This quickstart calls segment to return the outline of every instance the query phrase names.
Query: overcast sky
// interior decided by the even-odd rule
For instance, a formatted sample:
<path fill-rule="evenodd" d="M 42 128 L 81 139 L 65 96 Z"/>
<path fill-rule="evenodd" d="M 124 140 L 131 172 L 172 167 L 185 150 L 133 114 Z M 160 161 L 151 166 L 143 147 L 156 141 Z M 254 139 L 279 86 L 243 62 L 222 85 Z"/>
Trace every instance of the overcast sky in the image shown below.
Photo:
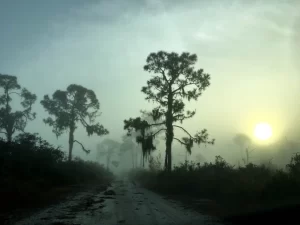
<path fill-rule="evenodd" d="M 272 125 L 275 140 L 299 124 L 300 71 L 300 49 L 299 45 L 300 29 L 300 1 L 264 0 L 219 0 L 127 0 L 103 0 L 99 1 L 59 0 L 46 1 L 38 0 L 0 0 L 0 73 L 17 76 L 21 85 L 36 93 L 39 98 L 34 110 L 38 113 L 37 119 L 28 125 L 27 130 L 31 132 L 37 132 L 52 143 L 67 146 L 67 134 L 57 140 L 50 127 L 43 124 L 42 119 L 47 116 L 39 103 L 44 94 L 51 94 L 58 89 L 64 89 L 71 83 L 79 84 L 95 91 L 100 101 L 102 114 L 99 120 L 110 132 L 109 137 L 119 139 L 123 133 L 123 120 L 132 117 L 139 116 L 139 109 L 151 109 L 152 105 L 146 102 L 140 90 L 150 76 L 143 69 L 147 55 L 160 50 L 181 52 L 186 51 L 198 54 L 197 68 L 202 68 L 211 75 L 211 85 L 198 101 L 188 104 L 189 109 L 197 109 L 196 116 L 184 124 L 191 133 L 206 127 L 210 134 L 217 139 L 217 144 L 209 151 L 214 155 L 220 152 L 224 145 L 229 143 L 235 133 L 240 132 L 252 135 L 254 124 L 264 120 Z M 91 149 L 104 138 L 97 137 L 87 138 L 84 131 L 77 129 L 75 136 Z M 79 147 L 75 147 L 75 154 L 82 154 Z"/>

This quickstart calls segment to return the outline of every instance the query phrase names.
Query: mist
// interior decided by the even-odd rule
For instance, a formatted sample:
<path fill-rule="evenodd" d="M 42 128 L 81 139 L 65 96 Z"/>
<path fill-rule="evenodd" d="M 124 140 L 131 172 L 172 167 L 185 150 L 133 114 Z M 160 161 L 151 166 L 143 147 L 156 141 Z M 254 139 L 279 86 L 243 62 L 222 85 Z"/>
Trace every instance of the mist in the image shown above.
<path fill-rule="evenodd" d="M 5 1 L 0 2 L 0 94 L 0 158 L 2 197 L 9 213 L 19 207 L 38 207 L 55 200 L 60 201 L 60 197 L 74 192 L 78 198 L 73 203 L 68 199 L 65 208 L 71 209 L 76 202 L 79 206 L 70 213 L 82 224 L 89 219 L 98 222 L 98 215 L 110 214 L 104 224 L 136 224 L 133 219 L 139 218 L 142 225 L 155 221 L 157 225 L 168 221 L 190 221 L 192 217 L 203 219 L 203 213 L 219 217 L 242 213 L 244 209 L 256 211 L 260 207 L 278 204 L 293 203 L 299 198 L 300 134 L 300 50 L 299 46 L 300 30 L 300 2 L 295 0 L 286 1 L 246 0 L 152 0 L 46 1 L 28 0 L 23 2 Z M 196 210 L 201 214 L 185 214 L 183 210 L 167 203 L 162 204 L 162 196 L 175 199 Z M 207 198 L 210 206 L 202 209 L 199 202 Z M 257 132 L 256 128 L 262 124 L 268 129 Z M 40 214 L 29 223 L 39 218 L 47 220 L 46 215 Z M 88 190 L 80 196 L 78 190 L 84 187 Z M 88 217 L 83 213 L 100 210 Z M 187 86 L 196 85 L 195 92 Z M 63 212 L 58 205 L 57 212 Z"/>
<path fill-rule="evenodd" d="M 50 95 L 57 89 L 65 89 L 71 83 L 79 84 L 95 91 L 100 103 L 101 116 L 99 120 L 110 132 L 108 138 L 120 141 L 123 134 L 123 119 L 138 115 L 140 109 L 150 109 L 154 106 L 146 101 L 140 90 L 150 76 L 142 68 L 149 53 L 160 50 L 180 52 L 186 51 L 197 54 L 198 60 L 196 67 L 203 68 L 211 75 L 211 85 L 196 102 L 187 103 L 187 108 L 197 110 L 195 117 L 184 122 L 183 126 L 192 133 L 203 128 L 207 128 L 211 136 L 217 139 L 214 146 L 193 148 L 190 160 L 200 153 L 208 160 L 212 160 L 217 155 L 221 155 L 229 161 L 235 162 L 240 159 L 239 151 L 232 141 L 235 134 L 244 133 L 254 140 L 253 128 L 259 121 L 266 121 L 273 127 L 273 135 L 269 144 L 274 144 L 287 137 L 295 142 L 298 138 L 299 92 L 299 58 L 297 41 L 299 36 L 299 18 L 296 1 L 251 1 L 229 1 L 186 1 L 131 1 L 127 3 L 115 0 L 107 1 L 76 3 L 68 0 L 61 4 L 49 2 L 45 5 L 36 1 L 26 3 L 2 3 L 1 25 L 5 31 L 1 38 L 0 68 L 2 73 L 16 75 L 20 83 L 38 96 L 38 102 L 46 94 Z M 34 104 L 33 109 L 37 114 L 37 119 L 27 125 L 26 131 L 37 132 L 53 144 L 62 146 L 67 149 L 67 134 L 58 139 L 42 121 L 47 115 L 40 104 Z M 82 129 L 78 129 L 75 134 L 92 152 L 88 155 L 81 151 L 80 146 L 75 146 L 74 154 L 83 158 L 95 160 L 96 147 L 105 137 L 87 137 Z M 174 161 L 184 160 L 185 149 L 174 144 Z M 163 153 L 165 143 L 161 142 L 157 148 Z M 260 158 L 260 150 L 256 150 L 256 158 Z"/>

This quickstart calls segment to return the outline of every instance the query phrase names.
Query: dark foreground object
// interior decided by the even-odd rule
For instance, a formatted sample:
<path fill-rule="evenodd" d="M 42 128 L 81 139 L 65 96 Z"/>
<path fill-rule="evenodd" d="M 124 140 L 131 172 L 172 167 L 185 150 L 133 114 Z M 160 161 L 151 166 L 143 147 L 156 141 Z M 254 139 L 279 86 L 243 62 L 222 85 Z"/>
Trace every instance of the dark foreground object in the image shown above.
<path fill-rule="evenodd" d="M 33 198 L 29 201 L 23 202 L 22 204 L 18 204 L 20 207 L 9 210 L 5 207 L 1 208 L 0 213 L 0 225 L 5 224 L 3 225 L 10 224 L 8 225 L 15 224 L 19 220 L 30 216 L 35 213 L 35 212 L 47 207 L 58 204 L 68 199 L 68 198 L 72 199 L 72 198 L 80 193 L 88 191 L 93 191 L 100 192 L 106 190 L 107 185 L 71 185 L 67 186 L 58 188 L 54 188 L 43 193 L 39 193 L 35 198 Z M 9 198 L 10 196 L 6 196 Z"/>
<path fill-rule="evenodd" d="M 293 204 L 295 205 L 290 205 L 282 207 L 278 207 L 266 210 L 261 210 L 257 212 L 253 213 L 242 214 L 242 215 L 228 217 L 223 219 L 223 221 L 227 224 L 245 225 L 262 224 L 283 225 L 296 225 L 300 224 L 300 220 L 299 216 L 300 210 L 300 204 Z"/>

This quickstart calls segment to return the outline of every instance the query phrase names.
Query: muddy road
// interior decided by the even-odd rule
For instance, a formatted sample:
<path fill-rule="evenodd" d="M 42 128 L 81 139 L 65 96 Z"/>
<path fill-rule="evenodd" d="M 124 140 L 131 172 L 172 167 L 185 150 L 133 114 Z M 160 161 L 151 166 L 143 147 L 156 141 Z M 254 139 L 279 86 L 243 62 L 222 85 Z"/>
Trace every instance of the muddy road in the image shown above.
<path fill-rule="evenodd" d="M 96 187 L 92 189 L 81 192 L 58 204 L 42 210 L 25 219 L 13 224 L 20 225 L 108 225 L 115 225 L 119 224 L 130 225 L 206 225 L 213 225 L 220 224 L 214 219 L 208 216 L 202 215 L 194 211 L 188 210 L 182 205 L 171 200 L 165 200 L 162 196 L 140 187 L 126 179 L 117 181 L 105 192 L 101 192 Z"/>

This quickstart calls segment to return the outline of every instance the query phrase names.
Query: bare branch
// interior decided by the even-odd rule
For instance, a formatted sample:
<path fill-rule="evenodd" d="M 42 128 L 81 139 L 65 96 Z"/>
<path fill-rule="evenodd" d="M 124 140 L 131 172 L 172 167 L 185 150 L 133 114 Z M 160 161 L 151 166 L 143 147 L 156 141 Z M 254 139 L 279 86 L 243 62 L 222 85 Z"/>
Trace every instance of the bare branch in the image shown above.
<path fill-rule="evenodd" d="M 85 146 L 84 148 L 83 144 L 76 140 L 72 141 L 75 143 L 75 142 L 79 144 L 80 145 L 81 145 L 83 151 L 87 153 L 88 155 L 90 152 L 90 150 L 85 149 Z"/>
<path fill-rule="evenodd" d="M 166 130 L 168 129 L 165 128 L 163 128 L 159 130 L 153 134 L 151 135 L 154 136 L 161 131 Z"/>
<path fill-rule="evenodd" d="M 183 142 L 179 139 L 174 137 L 174 140 L 176 140 L 180 143 L 184 145 L 186 145 L 188 144 Z"/>
<path fill-rule="evenodd" d="M 160 123 L 152 124 L 149 124 L 150 128 L 151 126 L 155 126 L 164 125 L 166 123 L 164 122 Z"/>
<path fill-rule="evenodd" d="M 189 138 L 193 138 L 191 134 L 185 129 L 182 127 L 177 125 L 173 125 L 173 127 L 176 127 L 181 129 L 187 134 L 191 137 Z"/>

